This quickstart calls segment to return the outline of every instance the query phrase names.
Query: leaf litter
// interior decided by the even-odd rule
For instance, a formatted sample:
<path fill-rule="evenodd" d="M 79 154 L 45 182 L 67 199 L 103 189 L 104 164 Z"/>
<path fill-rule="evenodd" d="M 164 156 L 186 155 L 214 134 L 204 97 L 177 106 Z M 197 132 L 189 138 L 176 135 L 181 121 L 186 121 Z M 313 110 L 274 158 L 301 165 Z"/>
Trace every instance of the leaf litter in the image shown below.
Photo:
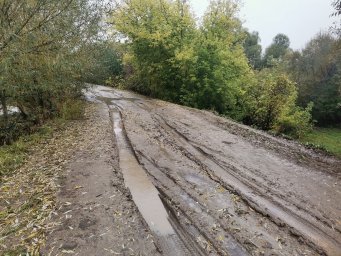
<path fill-rule="evenodd" d="M 22 165 L 9 174 L 1 177 L 0 190 L 0 255 L 7 255 L 11 254 L 20 255 L 39 255 L 39 250 L 44 245 L 47 232 L 53 229 L 61 223 L 55 222 L 51 222 L 51 215 L 55 214 L 56 200 L 56 194 L 58 190 L 58 179 L 62 176 L 65 165 L 78 147 L 81 142 L 80 136 L 82 132 L 86 118 L 83 120 L 76 120 L 61 124 L 52 124 L 54 130 L 50 138 L 45 138 L 33 144 L 29 149 Z M 85 116 L 90 115 L 94 110 L 94 106 L 89 104 L 86 110 Z M 82 187 L 75 187 L 76 190 Z"/>

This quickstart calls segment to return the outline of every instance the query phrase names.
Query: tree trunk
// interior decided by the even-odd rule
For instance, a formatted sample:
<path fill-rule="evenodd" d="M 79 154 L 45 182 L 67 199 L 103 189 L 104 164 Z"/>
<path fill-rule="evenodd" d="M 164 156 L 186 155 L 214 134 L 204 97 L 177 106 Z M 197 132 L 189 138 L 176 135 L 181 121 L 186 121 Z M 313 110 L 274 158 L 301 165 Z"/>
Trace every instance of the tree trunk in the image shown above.
<path fill-rule="evenodd" d="M 17 106 L 20 112 L 22 117 L 25 119 L 29 118 L 28 117 L 28 113 L 26 111 L 24 106 L 19 103 L 17 103 Z"/>
<path fill-rule="evenodd" d="M 7 103 L 6 96 L 4 91 L 2 91 L 1 95 L 0 93 L 0 98 L 3 114 L 4 120 L 7 121 L 8 119 L 8 112 Z"/>

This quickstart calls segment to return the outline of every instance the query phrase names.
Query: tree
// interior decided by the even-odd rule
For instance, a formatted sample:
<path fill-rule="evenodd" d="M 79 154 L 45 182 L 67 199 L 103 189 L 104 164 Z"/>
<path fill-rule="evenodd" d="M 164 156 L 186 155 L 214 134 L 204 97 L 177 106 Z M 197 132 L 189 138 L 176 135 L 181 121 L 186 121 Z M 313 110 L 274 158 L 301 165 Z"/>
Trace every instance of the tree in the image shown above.
<path fill-rule="evenodd" d="M 332 2 L 332 6 L 334 7 L 335 11 L 332 15 L 333 16 L 341 16 L 341 0 L 336 0 Z M 334 23 L 334 27 L 332 29 L 337 36 L 341 37 L 341 19 L 339 22 L 336 22 Z"/>
<path fill-rule="evenodd" d="M 18 105 L 23 115 L 27 116 L 29 111 L 37 109 L 34 103 L 43 105 L 41 97 L 49 91 L 61 92 L 68 86 L 78 80 L 81 75 L 80 63 L 83 57 L 78 49 L 84 44 L 95 38 L 98 31 L 98 24 L 101 18 L 99 3 L 94 3 L 89 0 L 67 0 L 55 1 L 51 0 L 37 1 L 3 0 L 0 4 L 0 65 L 1 75 L 0 80 L 2 109 L 6 109 L 7 101 L 12 100 L 11 104 Z M 34 101 L 26 104 L 28 98 Z"/>
<path fill-rule="evenodd" d="M 271 67 L 273 65 L 272 61 L 281 61 L 284 55 L 288 52 L 290 44 L 290 41 L 288 37 L 284 34 L 277 34 L 274 38 L 272 43 L 267 49 L 266 47 L 265 54 L 263 60 L 263 65 L 267 67 Z"/>
<path fill-rule="evenodd" d="M 335 16 L 341 15 L 341 0 L 337 0 L 333 1 L 332 5 L 335 9 L 336 12 L 332 15 L 336 15 Z"/>
<path fill-rule="evenodd" d="M 185 1 L 180 1 L 172 2 L 164 0 L 150 0 L 144 1 L 133 0 L 129 1 L 121 1 L 118 8 L 113 11 L 112 18 L 112 23 L 115 31 L 127 38 L 128 52 L 123 56 L 123 61 L 126 66 L 130 66 L 133 71 L 127 82 L 128 87 L 149 95 L 176 102 L 180 102 L 179 93 L 183 77 L 187 64 L 185 63 L 191 56 L 191 48 L 190 43 L 195 32 L 195 22 L 189 11 L 189 7 Z M 184 65 L 177 64 L 180 60 Z"/>
<path fill-rule="evenodd" d="M 341 123 L 341 81 L 341 61 L 340 40 L 327 33 L 320 33 L 313 38 L 306 46 L 301 53 L 297 53 L 289 58 L 287 70 L 288 72 L 297 83 L 299 91 L 298 98 L 298 102 L 301 106 L 305 106 L 310 102 L 314 103 L 312 114 L 318 125 L 323 126 Z"/>
<path fill-rule="evenodd" d="M 126 87 L 146 94 L 197 108 L 213 110 L 238 120 L 242 120 L 264 129 L 274 129 L 279 132 L 288 132 L 296 136 L 310 125 L 310 109 L 304 110 L 296 106 L 297 91 L 295 85 L 286 75 L 280 74 L 275 69 L 262 71 L 256 77 L 250 65 L 259 66 L 261 48 L 258 43 L 259 38 L 257 33 L 246 34 L 241 22 L 237 16 L 238 8 L 236 1 L 225 0 L 211 1 L 200 26 L 196 26 L 195 20 L 189 11 L 189 7 L 185 1 L 151 0 L 142 1 L 138 0 L 122 0 L 117 8 L 113 11 L 112 22 L 114 30 L 127 41 L 126 52 L 123 57 L 124 69 L 128 75 Z M 278 35 L 274 40 L 273 47 L 268 49 L 267 53 L 277 58 L 282 58 L 289 47 L 289 39 L 284 35 Z M 245 52 L 249 57 L 249 64 Z"/>
<path fill-rule="evenodd" d="M 113 13 L 113 21 L 114 29 L 127 37 L 130 51 L 123 58 L 125 65 L 131 66 L 134 71 L 128 86 L 140 92 L 175 102 L 200 108 L 213 109 L 221 113 L 237 113 L 236 107 L 243 82 L 247 79 L 250 72 L 242 46 L 245 36 L 241 23 L 236 14 L 238 5 L 231 1 L 212 1 L 204 17 L 202 26 L 197 28 L 193 17 L 189 11 L 189 7 L 185 1 L 168 1 L 152 0 L 144 1 L 132 0 L 123 2 Z"/>
<path fill-rule="evenodd" d="M 86 81 L 90 83 L 97 84 L 103 84 L 111 82 L 119 81 L 122 76 L 123 72 L 122 59 L 122 49 L 123 45 L 120 43 L 116 43 L 105 40 L 101 41 L 95 42 L 87 46 L 84 50 L 88 52 L 92 61 L 91 63 L 93 64 L 89 71 L 86 75 Z"/>
<path fill-rule="evenodd" d="M 8 125 L 8 115 L 6 111 L 8 104 L 19 108 L 22 118 L 32 120 L 35 124 L 59 112 L 62 103 L 66 100 L 68 95 L 76 95 L 83 87 L 82 78 L 91 64 L 88 60 L 86 52 L 82 51 L 82 46 L 96 39 L 99 31 L 99 23 L 102 17 L 101 1 L 81 0 L 62 0 L 58 1 L 50 0 L 39 1 L 4 0 L 0 2 L 0 94 L 1 104 L 4 114 L 0 123 L 7 129 L 12 129 Z"/>
<path fill-rule="evenodd" d="M 246 31 L 247 36 L 243 45 L 244 47 L 245 53 L 249 61 L 249 64 L 255 69 L 260 69 L 262 64 L 262 55 L 261 57 L 262 52 L 262 48 L 260 44 L 259 45 L 260 40 L 258 32 L 254 32 L 250 33 Z"/>
<path fill-rule="evenodd" d="M 243 115 L 242 106 L 240 104 L 243 92 L 243 87 L 252 74 L 247 62 L 242 45 L 245 37 L 241 23 L 237 16 L 238 5 L 231 1 L 211 1 L 207 11 L 203 19 L 203 23 L 198 37 L 195 44 L 195 62 L 193 66 L 192 79 L 186 82 L 182 88 L 182 103 L 199 108 L 211 109 L 238 119 Z"/>

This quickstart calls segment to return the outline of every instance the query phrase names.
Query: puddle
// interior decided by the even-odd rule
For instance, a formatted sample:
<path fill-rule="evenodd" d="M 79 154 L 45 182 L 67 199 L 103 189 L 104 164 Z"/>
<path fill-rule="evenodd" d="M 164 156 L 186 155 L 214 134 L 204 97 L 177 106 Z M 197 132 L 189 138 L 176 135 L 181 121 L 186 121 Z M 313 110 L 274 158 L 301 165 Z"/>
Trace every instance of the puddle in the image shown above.
<path fill-rule="evenodd" d="M 142 215 L 152 231 L 159 235 L 165 236 L 175 234 L 175 232 L 169 221 L 169 216 L 159 196 L 159 193 L 150 180 L 142 167 L 138 163 L 122 128 L 122 123 L 120 114 L 117 110 L 113 112 L 113 116 L 114 130 L 119 150 L 120 166 L 123 173 L 125 184 L 129 189 L 132 195 L 134 201 Z"/>

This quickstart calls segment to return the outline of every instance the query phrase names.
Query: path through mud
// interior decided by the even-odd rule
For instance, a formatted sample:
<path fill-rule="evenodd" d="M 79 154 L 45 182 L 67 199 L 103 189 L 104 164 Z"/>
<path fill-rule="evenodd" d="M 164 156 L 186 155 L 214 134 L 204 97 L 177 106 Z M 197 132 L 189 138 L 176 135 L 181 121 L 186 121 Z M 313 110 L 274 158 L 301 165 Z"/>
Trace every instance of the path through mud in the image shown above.
<path fill-rule="evenodd" d="M 312 152 L 295 143 L 272 137 L 264 133 L 219 117 L 205 111 L 201 111 L 147 98 L 131 93 L 99 86 L 92 89 L 92 97 L 106 103 L 111 114 L 120 160 L 120 167 L 134 200 L 154 235 L 158 238 L 158 243 L 164 255 L 324 255 L 341 256 L 341 187 L 340 183 L 341 161 Z"/>
<path fill-rule="evenodd" d="M 158 239 L 159 246 L 164 255 L 198 255 L 203 254 L 199 246 L 186 246 L 190 238 L 185 235 L 186 239 L 183 239 L 176 233 L 175 228 L 180 226 L 175 222 L 171 222 L 170 214 L 167 212 L 159 196 L 159 193 L 148 177 L 147 174 L 139 164 L 131 147 L 124 131 L 120 113 L 118 109 L 109 105 L 113 126 L 118 148 L 119 148 L 119 162 L 124 178 L 125 184 L 129 189 L 132 195 L 134 201 L 151 230 Z"/>

